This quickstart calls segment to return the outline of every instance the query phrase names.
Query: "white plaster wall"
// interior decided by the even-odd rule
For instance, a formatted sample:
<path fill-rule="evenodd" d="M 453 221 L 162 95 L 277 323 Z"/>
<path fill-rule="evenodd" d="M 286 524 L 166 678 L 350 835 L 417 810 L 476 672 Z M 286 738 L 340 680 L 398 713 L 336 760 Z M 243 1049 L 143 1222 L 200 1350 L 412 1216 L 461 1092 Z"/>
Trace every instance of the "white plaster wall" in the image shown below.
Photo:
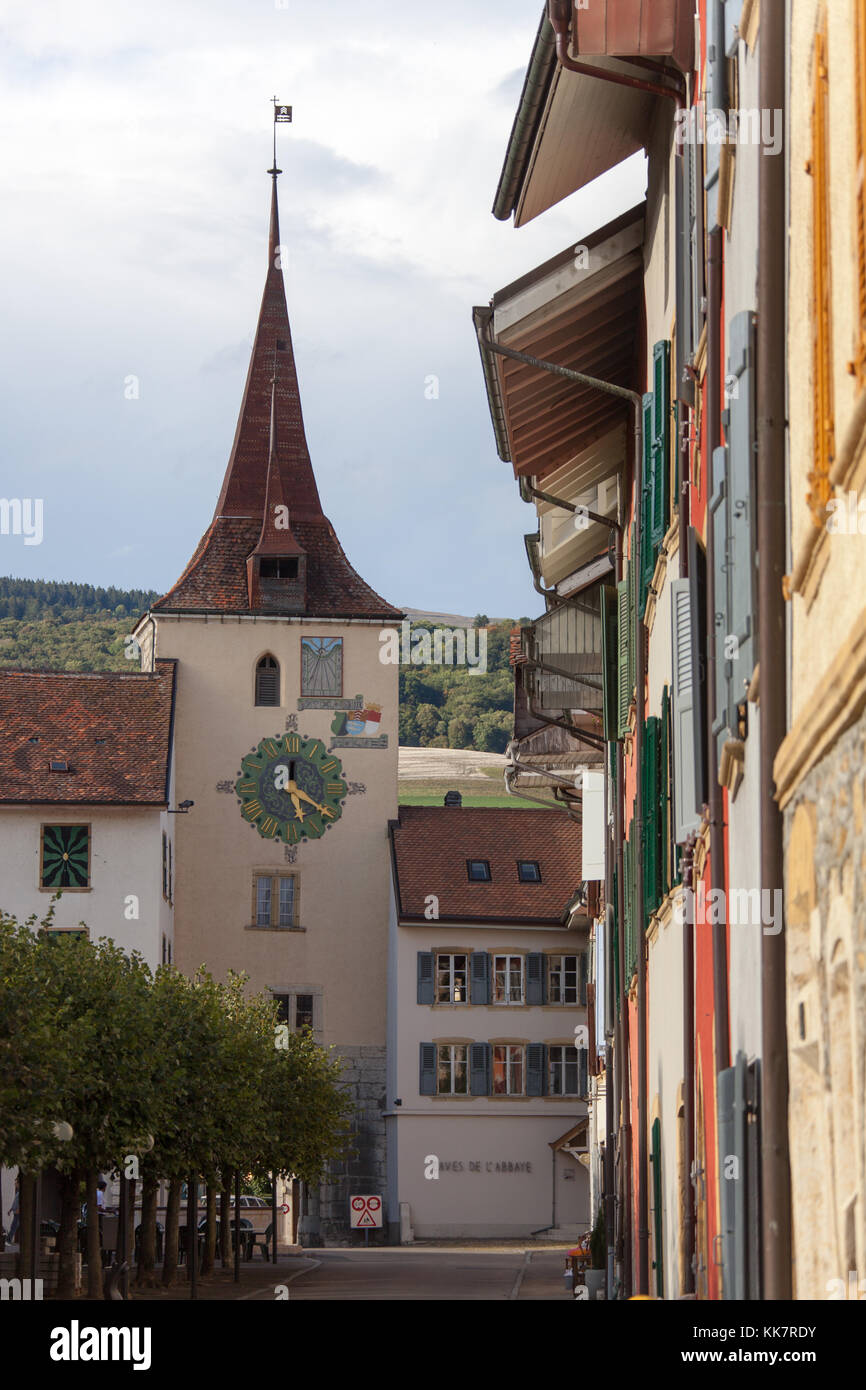
<path fill-rule="evenodd" d="M 666 925 L 660 925 L 650 942 L 648 952 L 648 1112 L 651 1125 L 656 1104 L 661 1121 L 665 1298 L 677 1297 L 679 1291 L 678 1234 L 680 1205 L 677 1146 L 677 1111 L 679 1091 L 684 1075 L 683 1037 L 683 934 L 674 914 L 669 914 Z M 651 1208 L 653 1204 L 652 1184 L 649 1190 Z M 654 1270 L 651 1280 L 654 1289 Z"/>
<path fill-rule="evenodd" d="M 0 906 L 22 922 L 34 912 L 40 920 L 48 910 L 53 892 L 39 888 L 40 829 L 43 824 L 91 824 L 91 889 L 82 891 L 65 891 L 56 906 L 54 924 L 58 927 L 87 923 L 92 941 L 108 936 L 126 951 L 138 950 L 153 970 L 161 961 L 161 932 L 170 918 L 163 903 L 161 888 L 161 814 L 158 808 L 23 806 L 0 806 Z M 125 899 L 132 894 L 138 898 L 138 919 L 125 917 Z"/>

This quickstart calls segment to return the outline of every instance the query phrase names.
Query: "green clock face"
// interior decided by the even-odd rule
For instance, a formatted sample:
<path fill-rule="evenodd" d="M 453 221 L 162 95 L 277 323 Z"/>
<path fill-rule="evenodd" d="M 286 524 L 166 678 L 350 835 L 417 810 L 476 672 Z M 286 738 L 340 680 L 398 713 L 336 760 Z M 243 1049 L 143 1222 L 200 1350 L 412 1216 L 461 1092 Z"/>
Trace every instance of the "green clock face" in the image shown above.
<path fill-rule="evenodd" d="M 241 803 L 241 814 L 266 839 L 280 839 L 291 846 L 303 838 L 317 839 L 340 818 L 347 789 L 340 760 L 328 752 L 321 741 L 291 733 L 262 740 L 257 748 L 242 759 L 241 770 L 235 788 Z"/>

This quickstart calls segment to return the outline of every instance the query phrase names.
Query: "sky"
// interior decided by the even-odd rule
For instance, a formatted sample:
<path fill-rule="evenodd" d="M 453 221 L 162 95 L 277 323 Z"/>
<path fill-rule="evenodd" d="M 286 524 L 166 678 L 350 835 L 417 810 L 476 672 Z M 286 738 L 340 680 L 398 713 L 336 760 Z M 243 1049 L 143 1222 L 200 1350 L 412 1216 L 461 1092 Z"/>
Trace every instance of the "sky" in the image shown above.
<path fill-rule="evenodd" d="M 519 230 L 492 217 L 491 208 L 542 7 L 541 0 L 442 0 L 434 6 L 388 0 L 75 0 L 4 0 L 0 25 L 0 254 L 0 498 L 42 501 L 42 543 L 0 533 L 0 574 L 164 590 L 178 577 L 211 519 L 230 450 L 265 276 L 273 95 L 294 107 L 294 123 L 277 127 L 282 257 L 307 435 L 323 505 L 353 566 L 374 589 L 398 606 L 495 617 L 537 616 L 544 604 L 532 587 L 521 536 L 535 529 L 535 510 L 520 501 L 511 466 L 497 457 L 471 315 L 472 306 L 640 201 L 646 184 L 640 154 Z"/>

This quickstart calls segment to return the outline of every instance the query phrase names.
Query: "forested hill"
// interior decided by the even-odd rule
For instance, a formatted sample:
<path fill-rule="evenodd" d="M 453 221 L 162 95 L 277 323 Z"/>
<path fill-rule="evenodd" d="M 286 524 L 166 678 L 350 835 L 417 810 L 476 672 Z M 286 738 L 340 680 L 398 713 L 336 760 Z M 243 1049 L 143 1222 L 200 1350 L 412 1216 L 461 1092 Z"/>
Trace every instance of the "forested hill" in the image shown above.
<path fill-rule="evenodd" d="M 124 639 L 159 592 L 59 582 L 0 577 L 0 667 L 80 671 L 101 671 L 137 669 L 124 655 Z M 400 745 L 504 752 L 512 730 L 513 679 L 509 664 L 509 638 L 514 625 L 511 620 L 489 623 L 485 615 L 479 615 L 469 636 L 469 655 L 477 664 L 486 644 L 486 671 L 466 664 L 400 664 Z M 412 623 L 412 634 L 437 631 L 432 623 Z"/>
<path fill-rule="evenodd" d="M 0 577 L 0 619 L 8 618 L 25 621 L 51 618 L 66 623 L 92 618 L 107 621 L 138 617 L 159 595 L 158 591 L 124 590 L 112 586 L 105 588 L 71 582 L 17 579 L 10 577 Z"/>

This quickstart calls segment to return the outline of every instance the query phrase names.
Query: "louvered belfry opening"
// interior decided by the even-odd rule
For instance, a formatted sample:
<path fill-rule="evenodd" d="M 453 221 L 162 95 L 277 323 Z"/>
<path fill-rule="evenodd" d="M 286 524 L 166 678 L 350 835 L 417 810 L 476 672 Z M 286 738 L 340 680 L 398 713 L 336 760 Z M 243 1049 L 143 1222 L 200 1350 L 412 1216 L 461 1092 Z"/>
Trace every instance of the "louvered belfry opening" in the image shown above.
<path fill-rule="evenodd" d="M 255 690 L 255 705 L 260 706 L 280 706 L 280 669 L 277 660 L 268 654 L 261 658 L 256 667 Z"/>

